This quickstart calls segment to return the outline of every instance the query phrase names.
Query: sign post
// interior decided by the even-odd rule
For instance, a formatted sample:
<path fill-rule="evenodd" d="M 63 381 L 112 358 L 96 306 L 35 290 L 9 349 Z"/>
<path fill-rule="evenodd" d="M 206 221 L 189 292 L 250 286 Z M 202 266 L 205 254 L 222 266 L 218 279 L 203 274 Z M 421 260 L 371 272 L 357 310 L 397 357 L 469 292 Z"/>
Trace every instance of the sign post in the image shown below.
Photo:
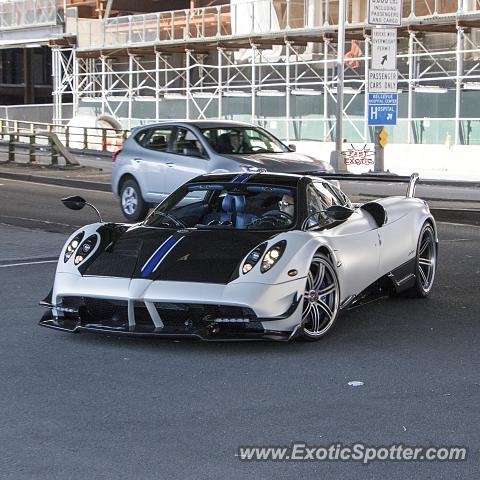
<path fill-rule="evenodd" d="M 335 163 L 334 168 L 338 171 L 346 169 L 342 155 L 343 133 L 344 86 L 344 62 L 345 40 L 346 1 L 347 0 L 339 0 L 339 14 L 337 60 L 336 64 L 337 68 L 337 100 L 336 119 L 335 138 L 336 142 L 335 155 Z"/>
<path fill-rule="evenodd" d="M 375 127 L 375 172 L 384 172 L 384 148 L 385 142 L 381 142 L 381 135 L 388 135 L 384 129 L 385 125 L 396 125 L 398 106 L 398 73 L 396 60 L 397 56 L 397 31 L 395 27 L 401 26 L 403 6 L 402 0 L 369 0 L 368 9 L 368 22 L 372 27 L 372 53 L 371 68 L 368 73 L 368 111 L 366 112 L 368 125 Z"/>

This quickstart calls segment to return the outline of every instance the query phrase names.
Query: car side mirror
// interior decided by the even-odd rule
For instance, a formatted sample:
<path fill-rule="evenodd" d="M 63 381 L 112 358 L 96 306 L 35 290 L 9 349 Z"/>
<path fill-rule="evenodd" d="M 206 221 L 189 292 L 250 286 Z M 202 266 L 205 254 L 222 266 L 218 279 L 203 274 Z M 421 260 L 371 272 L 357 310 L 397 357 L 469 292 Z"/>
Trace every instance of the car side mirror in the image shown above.
<path fill-rule="evenodd" d="M 86 205 L 92 208 L 96 212 L 98 216 L 99 222 L 103 221 L 100 213 L 98 209 L 93 205 L 87 202 L 83 197 L 79 196 L 72 196 L 70 197 L 66 197 L 61 200 L 64 206 L 72 210 L 79 210 L 83 209 Z"/>
<path fill-rule="evenodd" d="M 296 152 L 296 146 L 293 144 L 289 144 L 288 147 L 291 152 Z"/>
<path fill-rule="evenodd" d="M 72 197 L 67 197 L 62 199 L 61 202 L 62 200 L 63 205 L 72 210 L 79 210 L 83 209 L 87 202 L 86 201 L 83 197 L 79 196 L 70 196 Z"/>
<path fill-rule="evenodd" d="M 325 211 L 326 214 L 330 219 L 338 221 L 343 221 L 347 219 L 351 216 L 354 211 L 354 210 L 350 209 L 350 208 L 338 205 L 334 205 L 327 208 Z"/>
<path fill-rule="evenodd" d="M 204 158 L 204 156 L 200 151 L 199 149 L 190 147 L 186 147 L 185 149 L 184 147 L 184 155 L 192 157 Z"/>

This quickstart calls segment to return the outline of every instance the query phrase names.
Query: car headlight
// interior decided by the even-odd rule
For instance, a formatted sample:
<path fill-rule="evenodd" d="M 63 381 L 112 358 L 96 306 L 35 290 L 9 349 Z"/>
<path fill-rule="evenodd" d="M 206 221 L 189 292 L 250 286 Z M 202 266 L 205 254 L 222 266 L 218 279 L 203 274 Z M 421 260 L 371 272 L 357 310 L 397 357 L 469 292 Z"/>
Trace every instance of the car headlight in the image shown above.
<path fill-rule="evenodd" d="M 286 244 L 287 244 L 286 240 L 282 240 L 274 245 L 266 252 L 264 256 L 260 268 L 262 274 L 270 270 L 279 260 L 282 256 L 285 250 Z"/>
<path fill-rule="evenodd" d="M 243 264 L 242 269 L 242 273 L 245 274 L 252 270 L 258 262 L 262 256 L 267 246 L 267 242 L 258 246 L 253 250 L 249 253 Z"/>
<path fill-rule="evenodd" d="M 64 256 L 64 262 L 66 263 L 70 258 L 78 247 L 80 243 L 84 236 L 84 232 L 80 232 L 82 233 L 77 234 L 70 242 L 67 247 Z"/>
<path fill-rule="evenodd" d="M 80 246 L 77 251 L 74 261 L 75 265 L 79 265 L 94 249 L 96 245 L 97 241 L 97 235 L 92 235 L 85 240 Z"/>

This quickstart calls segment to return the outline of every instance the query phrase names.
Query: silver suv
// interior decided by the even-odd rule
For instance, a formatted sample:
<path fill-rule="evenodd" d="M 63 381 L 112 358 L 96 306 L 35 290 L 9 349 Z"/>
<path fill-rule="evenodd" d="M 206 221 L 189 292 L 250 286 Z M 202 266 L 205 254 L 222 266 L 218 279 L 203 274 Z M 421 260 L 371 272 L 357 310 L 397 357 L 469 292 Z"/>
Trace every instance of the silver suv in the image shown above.
<path fill-rule="evenodd" d="M 186 121 L 162 123 L 134 128 L 122 149 L 114 154 L 112 176 L 112 191 L 119 197 L 123 213 L 129 221 L 138 221 L 145 217 L 151 205 L 159 203 L 180 186 L 195 177 L 207 173 L 246 172 L 254 173 L 263 170 L 286 173 L 330 173 L 334 171 L 327 162 L 297 153 L 294 146 L 287 146 L 264 129 L 245 123 L 222 121 Z"/>

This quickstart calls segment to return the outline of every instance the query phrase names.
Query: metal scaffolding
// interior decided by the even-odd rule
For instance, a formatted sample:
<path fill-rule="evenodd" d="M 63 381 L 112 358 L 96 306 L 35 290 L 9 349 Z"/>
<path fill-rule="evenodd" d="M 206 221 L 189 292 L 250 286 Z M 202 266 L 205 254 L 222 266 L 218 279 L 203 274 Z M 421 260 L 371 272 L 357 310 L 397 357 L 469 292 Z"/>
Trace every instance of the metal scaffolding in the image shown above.
<path fill-rule="evenodd" d="M 84 109 L 117 118 L 128 128 L 138 124 L 170 118 L 204 119 L 209 118 L 232 118 L 251 121 L 269 127 L 286 140 L 334 140 L 337 76 L 336 60 L 337 28 L 330 22 L 335 16 L 335 2 L 321 0 L 321 16 L 314 21 L 308 8 L 312 2 L 305 0 L 302 21 L 293 15 L 293 6 L 300 2 L 284 2 L 288 9 L 279 24 L 269 31 L 239 32 L 232 22 L 232 1 L 227 26 L 224 7 L 214 7 L 212 13 L 198 8 L 190 18 L 188 11 L 146 15 L 92 22 L 88 30 L 82 27 L 88 38 L 80 36 L 72 48 L 53 48 L 55 118 L 61 120 L 61 102 L 67 93 L 73 95 L 76 113 Z M 400 143 L 422 143 L 429 125 L 448 125 L 442 140 L 457 144 L 468 143 L 472 124 L 480 126 L 480 116 L 462 116 L 465 92 L 480 90 L 480 13 L 476 2 L 458 0 L 453 14 L 439 13 L 449 2 L 439 0 L 419 2 L 405 1 L 409 9 L 398 37 L 399 92 L 404 106 L 400 111 L 398 135 Z M 343 114 L 348 138 L 369 142 L 374 134 L 365 122 L 366 88 L 370 55 L 370 29 L 365 25 L 362 11 L 354 11 L 355 2 L 350 1 L 347 15 L 349 20 L 346 31 L 347 47 L 351 49 L 345 60 L 345 102 Z M 446 105 L 449 115 L 436 116 L 434 111 L 421 112 L 414 99 Z M 180 18 L 184 27 L 182 38 L 177 38 L 179 30 L 173 21 Z M 427 15 L 418 16 L 420 3 L 428 6 Z M 97 33 L 93 42 L 92 25 L 101 26 L 93 29 Z M 269 0 L 270 15 L 274 0 Z M 149 36 L 153 24 L 155 33 Z"/>

